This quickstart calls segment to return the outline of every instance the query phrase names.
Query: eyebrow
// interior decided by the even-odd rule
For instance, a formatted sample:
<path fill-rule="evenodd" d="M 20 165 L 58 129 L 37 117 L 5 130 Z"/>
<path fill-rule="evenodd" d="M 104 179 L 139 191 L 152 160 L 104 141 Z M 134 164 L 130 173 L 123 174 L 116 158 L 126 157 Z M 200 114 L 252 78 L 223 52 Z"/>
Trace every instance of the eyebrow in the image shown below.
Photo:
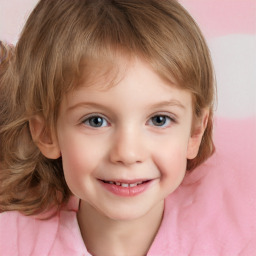
<path fill-rule="evenodd" d="M 164 101 L 156 103 L 150 106 L 150 108 L 155 109 L 155 108 L 159 108 L 169 106 L 177 107 L 183 109 L 187 108 L 179 101 L 177 100 L 166 100 L 168 101 Z M 81 102 L 72 106 L 67 109 L 68 112 L 71 111 L 76 108 L 81 107 L 86 107 L 106 109 L 107 107 L 101 104 L 93 102 Z"/>
<path fill-rule="evenodd" d="M 152 108 L 157 108 L 161 107 L 170 106 L 178 107 L 182 109 L 185 109 L 186 108 L 180 101 L 176 100 L 166 100 L 168 101 L 163 101 L 152 105 Z"/>
<path fill-rule="evenodd" d="M 99 108 L 106 109 L 106 107 L 100 104 L 92 102 L 82 102 L 78 103 L 72 106 L 67 109 L 68 112 L 71 111 L 76 108 L 80 107 L 84 107 Z"/>

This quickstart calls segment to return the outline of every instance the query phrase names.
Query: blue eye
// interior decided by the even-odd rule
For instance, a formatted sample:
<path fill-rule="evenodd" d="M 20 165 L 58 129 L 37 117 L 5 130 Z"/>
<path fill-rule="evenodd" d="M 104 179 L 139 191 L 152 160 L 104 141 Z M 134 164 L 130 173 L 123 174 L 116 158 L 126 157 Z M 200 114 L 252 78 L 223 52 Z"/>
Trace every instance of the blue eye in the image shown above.
<path fill-rule="evenodd" d="M 104 127 L 108 126 L 108 123 L 106 119 L 100 116 L 92 116 L 88 118 L 83 121 L 83 122 L 85 125 L 90 126 L 94 128 L 97 128 Z"/>
<path fill-rule="evenodd" d="M 175 121 L 171 118 L 167 116 L 163 115 L 157 115 L 150 118 L 149 123 L 151 125 L 159 127 L 165 127 L 169 125 L 170 125 L 171 122 L 173 122 Z"/>

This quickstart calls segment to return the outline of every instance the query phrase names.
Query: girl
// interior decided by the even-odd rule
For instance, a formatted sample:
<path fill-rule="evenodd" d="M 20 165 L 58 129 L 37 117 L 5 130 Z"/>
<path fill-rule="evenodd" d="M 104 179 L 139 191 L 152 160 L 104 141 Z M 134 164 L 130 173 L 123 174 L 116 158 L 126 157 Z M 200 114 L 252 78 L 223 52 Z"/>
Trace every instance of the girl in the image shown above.
<path fill-rule="evenodd" d="M 214 79 L 209 51 L 201 32 L 192 18 L 177 1 L 139 0 L 72 0 L 41 0 L 28 19 L 19 41 L 10 57 L 2 45 L 1 87 L 0 100 L 0 137 L 1 143 L 0 204 L 2 213 L 0 219 L 0 250 L 3 255 L 130 255 L 201 255 L 206 252 L 203 244 L 199 245 L 185 237 L 177 237 L 174 232 L 165 237 L 165 230 L 176 230 L 175 214 L 178 203 L 172 195 L 182 182 L 186 172 L 191 172 L 213 154 L 212 129 L 214 90 Z M 217 246 L 213 246 L 208 253 L 214 253 Z"/>

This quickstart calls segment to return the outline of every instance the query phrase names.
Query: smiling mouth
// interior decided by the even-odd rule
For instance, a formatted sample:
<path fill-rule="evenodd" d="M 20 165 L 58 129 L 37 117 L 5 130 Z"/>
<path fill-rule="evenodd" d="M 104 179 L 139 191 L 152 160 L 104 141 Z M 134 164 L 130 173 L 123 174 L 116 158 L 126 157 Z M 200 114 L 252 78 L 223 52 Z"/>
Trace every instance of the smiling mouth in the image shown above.
<path fill-rule="evenodd" d="M 124 182 L 111 181 L 101 180 L 103 182 L 107 184 L 110 184 L 126 188 L 127 188 L 131 187 L 130 188 L 134 187 L 139 186 L 146 183 L 150 181 L 150 180 L 141 181 L 137 182 L 128 183 Z"/>

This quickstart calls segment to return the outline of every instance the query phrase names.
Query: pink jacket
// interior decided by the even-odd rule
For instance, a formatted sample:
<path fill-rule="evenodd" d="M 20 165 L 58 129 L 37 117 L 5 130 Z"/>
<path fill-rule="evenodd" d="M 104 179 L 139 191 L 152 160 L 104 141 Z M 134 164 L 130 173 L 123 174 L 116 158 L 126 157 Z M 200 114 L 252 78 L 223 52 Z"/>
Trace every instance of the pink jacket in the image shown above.
<path fill-rule="evenodd" d="M 253 151 L 247 150 L 254 147 L 256 143 L 252 140 L 246 142 L 239 137 L 234 138 L 228 137 L 229 129 L 222 129 L 222 133 L 217 136 L 217 153 L 204 164 L 192 173 L 187 175 L 179 188 L 165 200 L 165 208 L 164 217 L 157 235 L 148 253 L 152 256 L 167 256 L 171 255 L 180 256 L 251 256 L 256 255 L 256 163 Z M 87 251 L 82 239 L 76 217 L 78 206 L 78 199 L 72 197 L 67 207 L 60 211 L 58 215 L 48 220 L 41 220 L 31 217 L 26 217 L 16 212 L 8 212 L 0 214 L 0 255 L 23 256 L 31 255 L 40 256 L 46 255 L 57 256 L 62 255 L 75 256 L 90 255 Z M 223 135 L 226 140 L 221 140 Z M 227 151 L 227 144 L 230 149 Z"/>

